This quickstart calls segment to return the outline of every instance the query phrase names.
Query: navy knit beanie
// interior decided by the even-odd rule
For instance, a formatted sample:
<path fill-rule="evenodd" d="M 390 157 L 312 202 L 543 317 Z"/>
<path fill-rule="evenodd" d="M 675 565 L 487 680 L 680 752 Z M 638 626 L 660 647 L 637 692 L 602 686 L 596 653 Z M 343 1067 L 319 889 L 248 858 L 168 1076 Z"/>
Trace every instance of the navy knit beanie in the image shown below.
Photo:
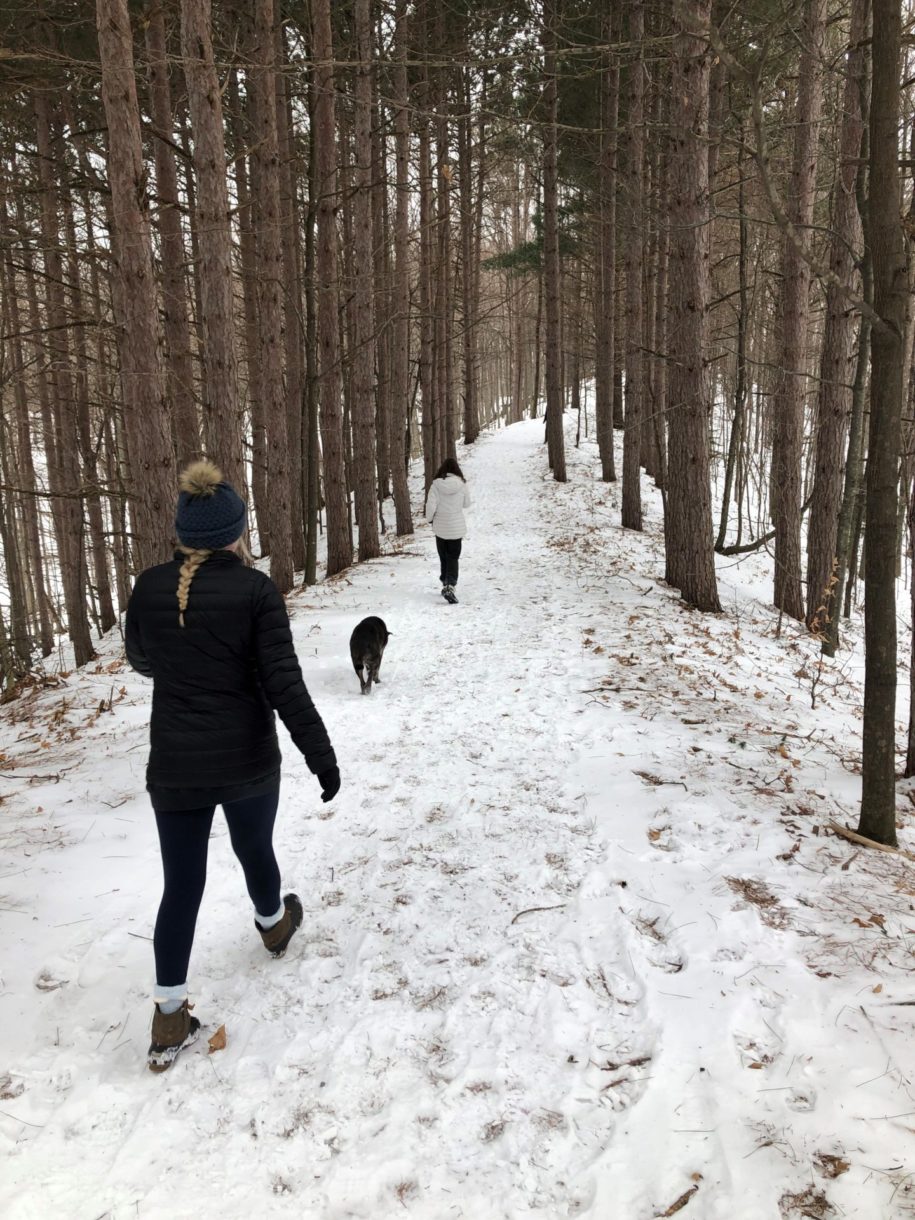
<path fill-rule="evenodd" d="M 226 547 L 243 535 L 246 527 L 246 508 L 244 502 L 230 485 L 223 480 L 222 472 L 210 461 L 202 460 L 191 464 L 179 476 L 180 491 L 175 521 L 176 533 L 181 543 L 189 548 L 214 550 Z"/>

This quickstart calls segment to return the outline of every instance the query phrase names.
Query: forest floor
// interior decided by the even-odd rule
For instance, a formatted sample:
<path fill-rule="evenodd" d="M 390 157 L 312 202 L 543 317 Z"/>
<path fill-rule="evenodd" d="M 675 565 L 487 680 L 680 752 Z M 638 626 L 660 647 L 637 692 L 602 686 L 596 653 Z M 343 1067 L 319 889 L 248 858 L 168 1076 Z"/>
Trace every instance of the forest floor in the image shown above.
<path fill-rule="evenodd" d="M 912 1048 L 915 859 L 858 848 L 827 830 L 830 819 L 855 825 L 861 721 L 861 644 L 820 666 L 816 643 L 768 605 L 767 556 L 718 561 L 724 613 L 700 616 L 664 585 L 659 497 L 645 481 L 646 532 L 619 529 L 619 487 L 600 484 L 594 443 L 569 448 L 569 483 L 557 486 L 546 471 L 542 420 L 497 431 L 461 453 L 474 498 L 455 607 L 439 598 L 434 543 L 426 524 L 383 557 L 288 599 L 305 678 L 338 752 L 344 787 L 329 808 L 287 738 L 277 844 L 285 884 L 303 896 L 307 920 L 283 961 L 268 960 L 259 942 L 221 817 L 214 823 L 209 876 L 192 963 L 191 993 L 206 1033 L 163 1077 L 146 1071 L 159 858 L 143 782 L 150 684 L 125 668 L 118 637 L 104 642 L 99 663 L 21 696 L 0 720 L 0 1152 L 0 1212 L 7 1220 L 154 1217 L 463 1218 L 772 1220 L 915 1217 L 915 1058 Z M 378 689 L 363 699 L 348 657 L 349 632 L 364 614 L 381 614 L 392 633 Z M 899 785 L 900 842 L 911 845 L 915 812 L 910 784 Z M 225 1024 L 226 1047 L 210 1054 L 207 1038 Z"/>

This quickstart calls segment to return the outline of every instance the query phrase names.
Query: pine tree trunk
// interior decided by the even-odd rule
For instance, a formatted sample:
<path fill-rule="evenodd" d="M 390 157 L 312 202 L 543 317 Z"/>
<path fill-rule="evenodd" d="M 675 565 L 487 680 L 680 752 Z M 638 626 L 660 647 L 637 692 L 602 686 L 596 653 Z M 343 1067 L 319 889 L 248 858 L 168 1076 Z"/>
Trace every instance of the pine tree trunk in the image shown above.
<path fill-rule="evenodd" d="M 113 605 L 105 542 L 105 529 L 99 486 L 96 448 L 93 437 L 90 403 L 89 360 L 86 336 L 88 317 L 84 306 L 72 195 L 68 187 L 62 195 L 67 255 L 67 272 L 71 317 L 75 320 L 74 337 L 76 356 L 75 398 L 76 402 L 75 430 L 70 426 L 70 444 L 76 439 L 79 457 L 82 464 L 82 479 L 86 486 L 85 499 L 89 530 L 88 542 L 92 555 L 97 605 L 97 627 L 100 633 L 108 632 L 117 620 Z M 74 472 L 78 475 L 75 454 L 73 454 Z"/>
<path fill-rule="evenodd" d="M 316 581 L 320 494 L 319 481 L 317 324 L 315 282 L 315 257 L 317 210 L 317 169 L 315 151 L 315 94 L 313 74 L 309 74 L 307 87 L 308 127 L 308 205 L 305 219 L 304 278 L 306 330 L 306 415 L 303 424 L 303 472 L 305 476 L 304 502 L 306 547 L 304 577 L 304 585 L 313 585 Z"/>
<path fill-rule="evenodd" d="M 181 0 L 181 42 L 193 137 L 197 224 L 200 258 L 198 269 L 202 304 L 202 333 L 206 356 L 207 385 L 203 429 L 207 453 L 221 468 L 229 482 L 241 492 L 244 486 L 234 329 L 232 242 L 226 174 L 226 160 L 221 89 L 215 66 L 211 32 L 211 0 Z"/>
<path fill-rule="evenodd" d="M 842 470 L 846 437 L 851 410 L 853 351 L 856 318 L 848 307 L 846 295 L 831 283 L 826 291 L 826 317 L 821 357 L 815 440 L 815 468 L 807 542 L 807 622 L 812 631 L 822 634 L 838 608 L 834 598 L 837 563 L 837 531 L 842 492 Z M 861 98 L 866 0 L 856 0 L 852 7 L 840 141 L 838 174 L 835 181 L 830 267 L 844 285 L 852 286 L 856 281 L 855 254 L 862 238 L 855 191 L 863 125 Z"/>
<path fill-rule="evenodd" d="M 451 261 L 451 192 L 452 168 L 448 159 L 449 150 L 447 100 L 443 69 L 438 69 L 436 75 L 437 85 L 436 110 L 436 230 L 437 244 L 435 270 L 433 363 L 435 394 L 433 416 L 437 467 L 446 457 L 456 455 L 453 385 L 452 315 L 453 311 Z"/>
<path fill-rule="evenodd" d="M 280 188 L 274 79 L 275 63 L 274 0 L 256 0 L 250 86 L 255 93 L 256 136 L 254 150 L 257 224 L 255 228 L 258 274 L 259 381 L 263 399 L 266 436 L 267 516 L 270 545 L 270 576 L 283 594 L 291 589 L 294 580 L 289 457 L 283 365 L 284 335 L 282 290 L 284 281 L 281 231 Z"/>
<path fill-rule="evenodd" d="M 86 604 L 87 578 L 77 436 L 75 425 L 77 406 L 71 371 L 72 366 L 64 291 L 64 279 L 61 249 L 64 244 L 60 231 L 55 170 L 63 158 L 59 141 L 51 137 L 51 101 L 47 93 L 40 91 L 34 95 L 40 189 L 41 223 L 46 299 L 46 313 L 51 363 L 49 371 L 50 413 L 45 416 L 45 439 L 52 494 L 60 498 L 54 520 L 69 639 L 73 646 L 76 666 L 81 666 L 94 657 Z"/>
<path fill-rule="evenodd" d="M 410 126 L 407 60 L 407 0 L 397 0 L 395 38 L 395 137 L 396 193 L 394 231 L 394 275 L 392 312 L 394 331 L 392 374 L 391 464 L 397 535 L 412 534 L 413 525 L 407 476 L 407 410 L 410 390 L 409 379 L 410 325 L 409 170 Z"/>
<path fill-rule="evenodd" d="M 459 169 L 461 236 L 462 337 L 464 406 L 463 415 L 464 444 L 472 444 L 479 436 L 479 413 L 477 403 L 477 359 L 474 290 L 475 286 L 474 231 L 475 213 L 473 197 L 472 131 L 472 101 L 469 71 L 465 66 L 463 70 L 464 86 L 464 111 L 459 124 Z"/>
<path fill-rule="evenodd" d="M 53 628 L 48 606 L 43 551 L 40 538 L 38 501 L 36 497 L 37 487 L 33 453 L 33 444 L 26 386 L 26 370 L 21 339 L 22 325 L 11 244 L 6 244 L 4 251 L 2 294 L 8 306 L 14 407 L 16 422 L 16 441 L 18 477 L 23 490 L 23 512 L 26 540 L 26 571 L 31 576 L 32 599 L 37 609 L 39 638 L 42 655 L 46 657 L 54 650 Z M 4 199 L 0 205 L 0 215 L 7 226 L 8 218 Z"/>
<path fill-rule="evenodd" d="M 544 250 L 543 269 L 546 335 L 546 425 L 549 461 L 556 482 L 566 482 L 561 335 L 561 319 L 562 271 L 559 238 L 557 161 L 558 157 L 558 126 L 557 24 L 560 18 L 557 0 L 548 0 L 544 8 L 543 46 L 545 87 L 544 91 L 545 121 L 543 136 L 543 197 L 544 201 L 543 232 Z"/>
<path fill-rule="evenodd" d="M 437 467 L 434 375 L 433 360 L 434 332 L 432 312 L 432 177 L 429 121 L 430 93 L 427 63 L 424 62 L 417 100 L 420 214 L 419 253 L 419 292 L 420 326 L 419 379 L 421 403 L 421 429 L 424 469 L 424 485 L 427 492 Z M 428 3 L 424 3 L 418 21 L 422 31 L 422 54 L 427 50 Z"/>
<path fill-rule="evenodd" d="M 378 527 L 375 435 L 375 333 L 373 289 L 372 212 L 372 159 L 371 126 L 372 115 L 371 46 L 372 29 L 369 0 L 353 0 L 357 56 L 355 75 L 354 152 L 355 162 L 353 208 L 353 262 L 354 278 L 353 311 L 355 349 L 353 355 L 353 427 L 355 512 L 358 529 L 358 554 L 360 562 L 376 557 L 380 552 Z"/>
<path fill-rule="evenodd" d="M 804 603 L 801 585 L 801 479 L 811 268 L 796 245 L 786 237 L 783 244 L 781 301 L 779 311 L 780 336 L 773 407 L 775 425 L 772 456 L 773 517 L 775 529 L 774 605 L 798 621 L 804 620 Z M 800 34 L 802 49 L 799 73 L 789 217 L 801 246 L 810 247 L 809 228 L 813 218 L 822 91 L 822 61 L 826 0 L 805 0 L 804 18 Z"/>
<path fill-rule="evenodd" d="M 601 131 L 598 227 L 598 254 L 596 271 L 595 316 L 595 428 L 601 463 L 601 478 L 607 482 L 616 481 L 613 429 L 613 395 L 615 344 L 616 221 L 617 149 L 617 133 L 619 98 L 619 59 L 612 50 L 604 53 L 601 81 L 602 115 Z M 613 16 L 605 16 L 604 23 L 605 40 L 612 46 L 618 35 L 618 19 L 614 8 Z"/>
<path fill-rule="evenodd" d="M 306 558 L 305 531 L 302 526 L 304 518 L 303 420 L 305 408 L 304 329 L 302 323 L 301 247 L 296 185 L 297 181 L 294 126 L 287 77 L 289 63 L 282 23 L 278 19 L 275 27 L 276 49 L 275 98 L 279 167 L 283 278 L 283 299 L 285 319 L 285 384 L 291 518 L 292 563 L 296 570 L 304 569 Z"/>
<path fill-rule="evenodd" d="M 30 670 L 32 643 L 29 625 L 27 575 L 23 567 L 23 557 L 16 517 L 16 493 L 11 490 L 12 474 L 6 420 L 0 415 L 0 475 L 9 490 L 0 495 L 0 538 L 2 542 L 6 591 L 8 598 L 7 657 L 0 658 L 4 678 L 7 682 L 21 678 Z M 8 333 L 9 320 L 4 309 L 0 314 L 5 329 Z"/>
<path fill-rule="evenodd" d="M 377 459 L 377 493 L 382 532 L 387 528 L 383 518 L 384 502 L 391 494 L 391 429 L 392 425 L 391 374 L 393 342 L 391 245 L 389 202 L 387 116 L 382 107 L 379 92 L 380 64 L 372 73 L 372 102 L 371 127 L 372 171 L 373 302 L 375 323 L 376 388 L 375 393 L 375 443 Z M 378 21 L 378 45 L 384 45 L 382 23 Z"/>
<path fill-rule="evenodd" d="M 709 247 L 710 214 L 707 148 L 711 51 L 708 40 L 712 0 L 685 0 L 675 19 L 676 36 L 671 95 L 677 102 L 671 109 L 672 158 L 669 188 L 670 244 L 670 289 L 667 349 L 669 364 L 669 451 L 665 529 L 666 581 L 681 590 L 684 600 L 702 611 L 720 611 L 715 574 L 709 472 L 708 425 L 710 410 L 709 380 L 703 363 L 707 345 L 707 313 L 710 296 Z"/>
<path fill-rule="evenodd" d="M 149 71 L 149 92 L 154 132 L 154 149 L 162 279 L 162 301 L 166 350 L 167 388 L 176 458 L 180 466 L 200 455 L 200 441 L 195 399 L 186 272 L 186 257 L 182 232 L 178 181 L 173 142 L 174 125 L 168 71 L 163 0 L 151 0 L 147 5 L 145 31 Z"/>
<path fill-rule="evenodd" d="M 247 150 L 252 142 L 256 105 L 250 91 L 245 108 L 239 97 L 236 71 L 229 76 L 228 92 L 233 150 L 234 174 L 238 205 L 238 227 L 245 341 L 245 365 L 246 377 L 244 395 L 247 404 L 251 439 L 251 487 L 257 523 L 258 547 L 261 556 L 270 555 L 267 484 L 266 429 L 258 366 L 259 353 L 257 256 L 251 178 L 254 168 L 253 162 L 249 165 Z"/>
<path fill-rule="evenodd" d="M 715 547 L 717 552 L 725 547 L 732 490 L 742 444 L 746 409 L 747 383 L 746 343 L 748 316 L 748 290 L 747 273 L 748 251 L 748 222 L 745 209 L 745 184 L 743 172 L 744 150 L 742 141 L 737 157 L 738 187 L 738 301 L 736 349 L 736 370 L 734 400 L 734 412 L 729 440 L 719 526 Z M 736 497 L 739 516 L 741 499 L 741 491 L 739 484 Z M 737 546 L 741 542 L 738 535 Z"/>
<path fill-rule="evenodd" d="M 874 282 L 874 309 L 883 322 L 871 329 L 872 363 L 866 493 L 865 567 L 866 571 L 864 724 L 862 762 L 862 799 L 859 833 L 887 845 L 896 845 L 895 792 L 895 719 L 897 676 L 896 582 L 895 569 L 898 467 L 900 452 L 904 365 L 904 339 L 908 288 L 905 242 L 900 212 L 899 151 L 901 0 L 873 0 L 872 62 L 873 76 L 870 114 L 870 169 L 866 238 L 872 254 Z"/>
<path fill-rule="evenodd" d="M 337 253 L 336 210 L 338 206 L 333 53 L 330 0 L 312 0 L 315 107 L 315 148 L 317 169 L 318 219 L 318 245 L 316 261 L 321 430 L 327 527 L 327 575 L 332 576 L 350 565 L 352 557 L 348 520 L 348 500 L 345 477 L 340 396 L 339 346 L 337 296 Z"/>
<path fill-rule="evenodd" d="M 627 182 L 626 323 L 625 388 L 625 411 L 623 457 L 622 526 L 635 530 L 642 530 L 642 514 L 640 484 L 640 451 L 644 387 L 643 324 L 643 193 L 645 73 L 643 60 L 644 10 L 643 0 L 629 0 L 629 40 L 634 49 L 634 57 L 629 67 L 629 98 L 626 176 Z"/>
<path fill-rule="evenodd" d="M 102 74 L 102 95 L 108 127 L 108 167 L 112 206 L 113 304 L 117 328 L 126 435 L 129 457 L 136 555 L 141 568 L 165 559 L 172 534 L 175 493 L 175 462 L 166 406 L 151 242 L 131 34 L 126 0 L 97 0 L 97 21 Z"/>

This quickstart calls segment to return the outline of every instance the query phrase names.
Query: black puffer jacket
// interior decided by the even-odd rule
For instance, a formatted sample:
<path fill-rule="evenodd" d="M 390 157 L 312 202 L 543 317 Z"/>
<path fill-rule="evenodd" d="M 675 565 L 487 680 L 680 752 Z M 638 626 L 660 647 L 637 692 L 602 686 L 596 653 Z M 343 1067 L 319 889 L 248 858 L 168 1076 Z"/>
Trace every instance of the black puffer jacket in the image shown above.
<path fill-rule="evenodd" d="M 278 712 L 311 771 L 319 776 L 337 763 L 324 725 L 306 689 L 294 650 L 285 603 L 271 580 L 260 571 L 245 566 L 236 554 L 222 550 L 214 552 L 197 570 L 191 583 L 184 627 L 180 627 L 177 591 L 182 557 L 144 571 L 136 581 L 126 613 L 126 648 L 128 661 L 135 670 L 154 679 L 147 785 L 157 808 L 185 808 L 238 799 L 277 784 L 281 759 L 275 728 L 273 708 Z M 175 790 L 192 790 L 202 798 L 190 805 L 178 798 Z"/>

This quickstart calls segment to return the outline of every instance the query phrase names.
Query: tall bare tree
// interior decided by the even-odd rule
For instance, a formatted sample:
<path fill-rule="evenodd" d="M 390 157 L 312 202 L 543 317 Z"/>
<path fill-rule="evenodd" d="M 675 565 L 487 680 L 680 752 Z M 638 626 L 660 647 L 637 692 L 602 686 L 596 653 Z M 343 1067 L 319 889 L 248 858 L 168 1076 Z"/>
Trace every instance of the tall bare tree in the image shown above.
<path fill-rule="evenodd" d="M 204 398 L 204 434 L 208 455 L 219 464 L 229 481 L 238 488 L 244 487 L 235 344 L 231 227 L 226 172 L 225 132 L 222 108 L 222 92 L 215 65 L 211 30 L 212 20 L 210 0 L 181 0 L 181 42 L 193 136 L 197 224 L 200 258 L 198 271 L 203 313 L 201 321 L 206 358 L 206 390 Z"/>
<path fill-rule="evenodd" d="M 842 468 L 851 407 L 856 314 L 848 307 L 848 289 L 856 285 L 855 259 L 862 239 L 856 192 L 863 126 L 862 101 L 864 53 L 863 41 L 867 0 L 854 0 L 851 13 L 837 173 L 834 186 L 832 235 L 829 266 L 837 278 L 827 286 L 824 334 L 821 354 L 815 435 L 815 462 L 807 546 L 807 624 L 821 634 L 839 609 L 833 598 L 836 581 L 838 520 L 842 493 Z"/>
<path fill-rule="evenodd" d="M 377 495 L 375 437 L 375 328 L 373 291 L 372 212 L 372 152 L 371 133 L 372 111 L 372 29 L 369 0 L 354 0 L 355 35 L 357 47 L 355 77 L 354 133 L 353 258 L 354 282 L 353 313 L 355 350 L 353 356 L 353 441 L 355 476 L 355 511 L 358 530 L 358 554 L 361 561 L 380 554 L 376 500 Z"/>
<path fill-rule="evenodd" d="M 616 481 L 613 429 L 613 399 L 615 327 L 617 140 L 619 97 L 619 58 L 611 48 L 618 33 L 618 10 L 614 8 L 612 14 L 605 15 L 603 27 L 608 48 L 603 55 L 601 83 L 601 121 L 598 217 L 598 257 L 595 272 L 595 423 L 603 481 Z"/>
<path fill-rule="evenodd" d="M 352 558 L 349 530 L 341 413 L 338 318 L 336 210 L 338 206 L 333 49 L 330 0 L 312 0 L 312 44 L 315 98 L 314 113 L 318 206 L 316 259 L 321 431 L 323 451 L 324 491 L 327 519 L 327 573 L 332 576 L 350 565 Z"/>
<path fill-rule="evenodd" d="M 126 0 L 97 0 L 96 11 L 102 74 L 102 96 L 108 128 L 108 173 L 111 192 L 112 285 L 129 462 L 136 558 L 142 568 L 167 558 L 172 529 L 175 486 L 175 461 L 166 406 L 148 207 L 131 32 Z"/>
<path fill-rule="evenodd" d="M 162 302 L 167 363 L 167 388 L 177 463 L 183 464 L 200 454 L 200 444 L 194 385 L 185 253 L 173 135 L 173 113 L 168 68 L 166 30 L 163 0 L 148 0 L 145 16 L 145 32 L 149 74 L 149 91 L 153 125 L 158 225 L 162 271 Z"/>
<path fill-rule="evenodd" d="M 410 388 L 410 258 L 409 235 L 409 166 L 410 132 L 407 27 L 407 0 L 397 0 L 395 19 L 395 154 L 396 190 L 394 227 L 393 340 L 391 445 L 392 478 L 397 534 L 412 534 L 413 526 L 407 477 L 407 425 Z"/>
<path fill-rule="evenodd" d="M 815 193 L 822 91 L 822 63 L 826 0 L 805 0 L 800 36 L 802 49 L 798 77 L 792 176 L 788 208 L 794 233 L 784 238 L 781 280 L 781 298 L 778 317 L 780 330 L 773 406 L 774 418 L 772 469 L 773 522 L 775 527 L 775 565 L 774 602 L 777 607 L 795 619 L 804 620 L 804 600 L 801 585 L 801 543 L 802 458 L 811 271 L 808 257 Z"/>
<path fill-rule="evenodd" d="M 895 729 L 897 676 L 896 574 L 898 466 L 900 456 L 908 274 L 900 199 L 899 156 L 901 0 L 873 0 L 872 64 L 873 72 L 870 112 L 870 169 L 865 235 L 872 254 L 874 285 L 874 308 L 881 322 L 871 330 L 872 362 L 866 492 L 865 574 L 867 594 L 865 605 L 865 672 L 862 797 L 859 833 L 884 844 L 896 845 L 895 776 Z"/>
<path fill-rule="evenodd" d="M 708 346 L 707 313 L 710 296 L 709 257 L 709 183 L 707 158 L 711 51 L 708 39 L 712 0 L 682 0 L 675 17 L 675 37 L 671 92 L 677 103 L 671 109 L 671 160 L 669 180 L 670 254 L 670 290 L 666 352 L 669 366 L 669 454 L 665 520 L 666 580 L 681 589 L 684 599 L 701 610 L 720 611 L 715 573 L 709 473 L 708 424 L 710 409 L 709 383 L 704 362 Z"/>
<path fill-rule="evenodd" d="M 558 204 L 558 124 L 557 25 L 560 19 L 559 0 L 547 0 L 544 6 L 543 40 L 545 85 L 544 100 L 546 115 L 543 138 L 543 223 L 544 245 L 543 271 L 546 321 L 546 423 L 549 461 L 555 481 L 565 482 L 567 478 L 565 461 L 561 321 L 562 270 L 560 248 Z"/>
<path fill-rule="evenodd" d="M 640 451 L 644 393 L 643 318 L 643 288 L 642 284 L 644 249 L 643 220 L 643 191 L 645 99 L 644 34 L 644 0 L 629 0 L 629 41 L 634 51 L 628 70 L 629 75 L 626 156 L 626 287 L 625 412 L 623 457 L 622 522 L 624 528 L 642 530 L 642 514 L 640 480 Z"/>

